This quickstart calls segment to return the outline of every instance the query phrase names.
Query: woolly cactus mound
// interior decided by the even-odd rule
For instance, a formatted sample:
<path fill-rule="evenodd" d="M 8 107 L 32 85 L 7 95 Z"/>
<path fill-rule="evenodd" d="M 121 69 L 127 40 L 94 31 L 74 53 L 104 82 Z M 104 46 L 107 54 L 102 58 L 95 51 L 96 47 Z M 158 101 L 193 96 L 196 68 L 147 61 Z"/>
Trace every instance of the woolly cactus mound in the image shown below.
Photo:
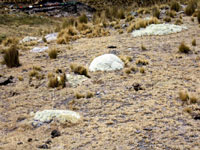
<path fill-rule="evenodd" d="M 165 35 L 175 33 L 182 32 L 180 31 L 188 29 L 187 27 L 183 26 L 176 25 L 172 24 L 151 24 L 153 25 L 149 25 L 148 27 L 140 29 L 141 30 L 136 30 L 132 32 L 133 37 L 136 37 L 148 35 Z"/>
<path fill-rule="evenodd" d="M 81 116 L 76 112 L 68 110 L 43 110 L 45 111 L 40 111 L 36 112 L 35 117 L 34 115 L 34 120 L 37 121 L 41 122 L 42 123 L 47 123 L 54 119 L 55 119 L 61 123 L 69 122 L 74 124 L 79 122 L 78 121 L 81 119 Z"/>

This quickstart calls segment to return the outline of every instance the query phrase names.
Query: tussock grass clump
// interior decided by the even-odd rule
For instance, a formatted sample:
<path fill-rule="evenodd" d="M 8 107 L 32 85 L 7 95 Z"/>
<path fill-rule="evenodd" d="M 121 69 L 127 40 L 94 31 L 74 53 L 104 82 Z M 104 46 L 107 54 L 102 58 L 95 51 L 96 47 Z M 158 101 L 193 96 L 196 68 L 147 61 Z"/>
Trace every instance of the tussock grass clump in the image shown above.
<path fill-rule="evenodd" d="M 128 15 L 126 18 L 125 22 L 129 22 L 135 19 L 135 17 L 131 15 Z"/>
<path fill-rule="evenodd" d="M 4 46 L 8 46 L 15 45 L 19 43 L 19 40 L 17 38 L 13 38 L 9 37 L 5 39 L 5 41 L 4 39 L 2 43 Z"/>
<path fill-rule="evenodd" d="M 188 107 L 186 107 L 186 109 L 185 107 L 183 111 L 188 113 L 191 114 L 192 112 L 192 108 Z"/>
<path fill-rule="evenodd" d="M 188 103 L 189 97 L 188 93 L 185 91 L 180 91 L 179 94 L 179 98 L 182 102 L 182 106 L 183 105 L 186 103 Z"/>
<path fill-rule="evenodd" d="M 80 23 L 87 23 L 88 21 L 88 19 L 86 15 L 84 14 L 81 15 L 81 17 L 80 15 L 78 19 Z"/>
<path fill-rule="evenodd" d="M 179 25 L 183 24 L 183 23 L 181 19 L 177 19 L 175 23 L 175 25 Z"/>
<path fill-rule="evenodd" d="M 190 0 L 186 8 L 185 9 L 185 14 L 189 16 L 190 16 L 194 13 L 196 8 L 197 8 L 197 4 L 196 0 Z"/>
<path fill-rule="evenodd" d="M 164 18 L 164 21 L 167 22 L 171 22 L 171 17 L 168 17 L 168 16 Z"/>
<path fill-rule="evenodd" d="M 136 65 L 148 65 L 150 63 L 146 60 L 142 59 L 138 59 L 137 61 L 136 59 Z"/>
<path fill-rule="evenodd" d="M 56 59 L 58 54 L 58 51 L 56 49 L 53 49 L 49 50 L 48 54 L 51 59 Z"/>
<path fill-rule="evenodd" d="M 74 96 L 75 96 L 76 99 L 87 98 L 88 99 L 94 97 L 94 93 L 89 91 L 87 93 L 83 94 L 79 92 L 75 92 Z"/>
<path fill-rule="evenodd" d="M 200 23 L 200 9 L 197 14 L 197 18 L 199 25 Z"/>
<path fill-rule="evenodd" d="M 94 93 L 89 91 L 87 92 L 85 97 L 87 98 L 91 98 L 94 97 Z"/>
<path fill-rule="evenodd" d="M 192 51 L 190 49 L 184 42 L 183 42 L 182 42 L 179 47 L 179 48 L 178 52 L 187 54 Z"/>
<path fill-rule="evenodd" d="M 194 104 L 197 103 L 198 100 L 196 96 L 195 95 L 191 95 L 189 96 L 190 104 Z"/>
<path fill-rule="evenodd" d="M 140 73 L 144 74 L 145 73 L 145 69 L 142 67 L 139 69 Z"/>
<path fill-rule="evenodd" d="M 2 42 L 3 41 L 6 39 L 6 35 L 2 34 L 0 34 L 0 45 Z"/>
<path fill-rule="evenodd" d="M 117 17 L 119 19 L 125 19 L 125 13 L 123 9 L 119 9 L 117 12 L 116 18 Z"/>
<path fill-rule="evenodd" d="M 57 77 L 52 77 L 49 79 L 48 86 L 49 87 L 53 88 L 58 87 L 59 83 L 58 85 L 58 81 Z"/>
<path fill-rule="evenodd" d="M 123 55 L 120 55 L 119 57 L 124 63 L 125 67 L 127 67 L 130 61 L 131 62 L 132 61 L 132 57 Z"/>
<path fill-rule="evenodd" d="M 134 29 L 137 30 L 141 28 L 144 28 L 151 24 L 158 24 L 161 22 L 155 17 L 150 18 L 149 20 L 139 19 L 135 21 L 137 22 L 130 24 L 131 25 L 127 28 L 127 32 L 129 33 L 133 31 Z"/>
<path fill-rule="evenodd" d="M 67 79 L 65 73 L 61 74 L 63 75 L 57 76 L 58 82 L 58 86 L 61 86 L 63 88 L 67 85 L 65 83 Z"/>
<path fill-rule="evenodd" d="M 77 92 L 75 94 L 75 98 L 79 99 L 84 98 L 85 98 L 85 95 L 81 93 Z"/>
<path fill-rule="evenodd" d="M 160 15 L 160 11 L 159 7 L 155 6 L 152 10 L 152 15 L 157 18 L 159 19 Z"/>
<path fill-rule="evenodd" d="M 63 21 L 62 26 L 63 29 L 68 27 L 71 26 L 75 26 L 76 22 L 76 19 L 72 17 L 69 18 Z"/>
<path fill-rule="evenodd" d="M 21 81 L 25 80 L 24 79 L 22 76 L 18 76 L 18 80 Z"/>
<path fill-rule="evenodd" d="M 105 17 L 110 20 L 112 21 L 113 20 L 116 18 L 119 19 L 125 19 L 125 14 L 123 9 L 121 8 L 117 8 L 115 5 L 114 7 L 110 7 L 106 8 L 105 13 Z"/>
<path fill-rule="evenodd" d="M 170 5 L 170 9 L 173 10 L 177 12 L 181 9 L 181 7 L 179 3 L 180 2 L 178 2 L 174 0 L 173 0 Z"/>
<path fill-rule="evenodd" d="M 33 66 L 33 70 L 40 71 L 42 70 L 40 66 Z"/>
<path fill-rule="evenodd" d="M 49 78 L 48 87 L 54 88 L 59 87 L 60 87 L 64 88 L 66 84 L 65 83 L 67 79 L 66 80 L 66 75 L 64 73 L 61 75 L 54 75 L 52 74 L 47 77 Z"/>
<path fill-rule="evenodd" d="M 193 39 L 192 42 L 192 46 L 196 46 L 196 39 Z"/>
<path fill-rule="evenodd" d="M 148 49 L 142 44 L 141 47 L 142 50 L 145 51 Z"/>
<path fill-rule="evenodd" d="M 168 11 L 167 11 L 166 15 L 172 17 L 170 18 L 174 18 L 176 15 L 176 11 L 172 10 Z"/>
<path fill-rule="evenodd" d="M 88 69 L 87 69 L 83 66 L 75 64 L 71 64 L 70 67 L 72 72 L 74 72 L 76 74 L 83 75 L 89 78 L 90 78 L 88 71 Z"/>
<path fill-rule="evenodd" d="M 38 72 L 35 70 L 33 70 L 29 72 L 29 76 L 31 77 L 35 77 L 38 76 Z"/>
<path fill-rule="evenodd" d="M 125 69 L 124 70 L 124 71 L 126 74 L 130 74 L 132 72 L 131 68 L 127 68 Z"/>
<path fill-rule="evenodd" d="M 19 57 L 19 53 L 16 46 L 14 45 L 12 45 L 12 46 L 4 51 L 3 62 L 5 65 L 6 63 L 6 66 L 10 68 L 15 67 L 16 67 L 20 66 Z"/>

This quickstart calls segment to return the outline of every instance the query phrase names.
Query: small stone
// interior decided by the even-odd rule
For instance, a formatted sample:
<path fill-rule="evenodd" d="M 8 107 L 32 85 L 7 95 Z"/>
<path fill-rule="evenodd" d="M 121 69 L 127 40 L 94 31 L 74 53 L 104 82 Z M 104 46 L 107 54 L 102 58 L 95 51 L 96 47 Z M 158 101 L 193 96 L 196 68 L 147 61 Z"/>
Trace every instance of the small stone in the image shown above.
<path fill-rule="evenodd" d="M 116 48 L 118 47 L 112 45 L 107 47 L 112 49 L 115 48 Z"/>
<path fill-rule="evenodd" d="M 49 149 L 48 145 L 46 144 L 42 144 L 44 145 L 40 145 L 36 148 L 43 149 Z"/>
<path fill-rule="evenodd" d="M 18 142 L 17 145 L 19 145 L 23 144 L 23 142 Z"/>
<path fill-rule="evenodd" d="M 32 138 L 28 138 L 27 142 L 28 140 L 28 142 L 32 142 Z"/>
<path fill-rule="evenodd" d="M 47 144 L 51 144 L 52 142 L 49 138 L 45 143 Z"/>
<path fill-rule="evenodd" d="M 194 115 L 194 120 L 200 120 L 200 115 L 196 115 L 195 117 Z"/>
<path fill-rule="evenodd" d="M 51 138 L 59 137 L 61 135 L 59 131 L 57 130 L 53 130 L 51 133 Z"/>
<path fill-rule="evenodd" d="M 135 83 L 132 85 L 135 91 L 143 90 L 143 89 L 139 83 Z"/>

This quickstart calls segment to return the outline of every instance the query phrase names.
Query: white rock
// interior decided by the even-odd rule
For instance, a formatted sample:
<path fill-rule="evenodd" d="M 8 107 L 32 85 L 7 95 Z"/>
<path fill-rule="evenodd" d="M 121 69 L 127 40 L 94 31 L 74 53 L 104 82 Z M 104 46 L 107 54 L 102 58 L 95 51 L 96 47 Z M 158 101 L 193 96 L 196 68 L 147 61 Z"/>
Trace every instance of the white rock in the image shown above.
<path fill-rule="evenodd" d="M 189 29 L 187 27 L 183 26 L 176 25 L 172 24 L 153 24 L 151 25 L 150 25 L 145 28 L 141 28 L 140 30 L 136 30 L 132 32 L 133 37 L 135 37 L 147 35 L 164 35 L 180 32 L 183 30 Z"/>
<path fill-rule="evenodd" d="M 69 110 L 42 110 L 44 111 L 39 111 L 35 113 L 34 120 L 35 121 L 39 121 L 41 123 L 47 123 L 54 119 L 55 119 L 61 123 L 64 123 L 69 122 L 74 124 L 79 122 L 81 118 L 80 114 L 76 112 Z"/>
<path fill-rule="evenodd" d="M 49 48 L 45 46 L 43 47 L 35 47 L 30 51 L 36 53 L 45 51 Z"/>
<path fill-rule="evenodd" d="M 99 56 L 94 59 L 90 65 L 89 68 L 90 71 L 108 71 L 119 70 L 123 68 L 124 66 L 124 64 L 120 58 L 113 54 L 105 54 L 100 56 Z"/>
<path fill-rule="evenodd" d="M 37 37 L 26 36 L 28 37 L 23 37 L 25 38 L 21 40 L 20 43 L 24 43 L 34 41 L 38 40 L 37 39 Z"/>
<path fill-rule="evenodd" d="M 47 41 L 48 42 L 55 41 L 57 39 L 58 33 L 50 33 L 52 34 L 47 34 L 45 37 Z"/>

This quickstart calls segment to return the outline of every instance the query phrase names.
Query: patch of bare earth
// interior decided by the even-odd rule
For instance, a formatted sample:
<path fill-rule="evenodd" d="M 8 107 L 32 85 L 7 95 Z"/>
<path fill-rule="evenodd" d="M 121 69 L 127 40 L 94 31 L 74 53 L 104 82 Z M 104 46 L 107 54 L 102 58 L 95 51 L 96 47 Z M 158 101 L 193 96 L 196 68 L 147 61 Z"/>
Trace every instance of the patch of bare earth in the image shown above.
<path fill-rule="evenodd" d="M 200 97 L 200 60 L 196 58 L 200 56 L 200 29 L 196 21 L 194 24 L 188 17 L 184 17 L 184 24 L 190 29 L 180 33 L 163 36 L 147 36 L 134 38 L 129 34 L 122 34 L 120 35 L 112 33 L 111 36 L 90 39 L 84 38 L 71 43 L 69 50 L 69 45 L 56 45 L 60 52 L 57 59 L 53 60 L 50 59 L 47 52 L 36 53 L 32 53 L 28 50 L 24 51 L 20 50 L 20 57 L 21 67 L 9 69 L 2 65 L 0 67 L 0 73 L 5 76 L 14 75 L 14 82 L 5 86 L 0 86 L 0 149 L 10 150 L 35 149 L 39 146 L 46 144 L 51 149 L 81 150 L 92 149 L 100 150 L 101 149 L 117 150 L 134 149 L 199 149 L 200 132 L 199 128 L 200 124 L 199 120 L 195 120 L 187 113 L 183 111 L 184 107 L 178 97 L 179 91 L 183 89 L 194 92 Z M 94 57 L 106 53 L 115 53 L 118 55 L 125 55 L 130 56 L 134 59 L 129 65 L 135 65 L 136 59 L 143 58 L 150 63 L 144 67 L 145 74 L 138 72 L 127 75 L 123 71 L 90 73 L 91 81 L 75 88 L 68 86 L 60 90 L 48 88 L 48 73 L 53 72 L 58 68 L 64 69 L 66 73 L 70 73 L 70 63 L 77 63 L 88 66 Z M 71 109 L 80 113 L 83 117 L 83 121 L 79 124 L 72 126 L 61 126 L 55 122 L 43 125 L 37 128 L 33 128 L 29 122 L 31 118 L 30 113 L 46 109 Z M 31 81 L 29 74 L 33 66 L 39 66 L 43 69 L 40 73 L 45 75 L 44 79 L 40 80 L 33 78 Z M 193 54 L 181 54 L 177 53 L 178 47 L 183 40 L 192 48 Z M 75 91 L 79 91 L 83 93 L 90 91 L 96 94 L 90 99 L 85 98 L 77 99 L 73 96 Z M 51 130 L 58 129 L 62 135 L 55 138 L 51 138 Z M 135 91 L 132 85 L 139 82 L 143 90 Z M 197 47 L 192 47 L 191 42 L 194 37 L 197 42 Z M 106 47 L 111 45 L 118 46 L 113 50 Z M 142 43 L 147 47 L 146 51 L 141 50 Z M 18 80 L 19 76 L 23 77 L 23 81 Z M 55 42 L 47 45 L 55 45 Z"/>

